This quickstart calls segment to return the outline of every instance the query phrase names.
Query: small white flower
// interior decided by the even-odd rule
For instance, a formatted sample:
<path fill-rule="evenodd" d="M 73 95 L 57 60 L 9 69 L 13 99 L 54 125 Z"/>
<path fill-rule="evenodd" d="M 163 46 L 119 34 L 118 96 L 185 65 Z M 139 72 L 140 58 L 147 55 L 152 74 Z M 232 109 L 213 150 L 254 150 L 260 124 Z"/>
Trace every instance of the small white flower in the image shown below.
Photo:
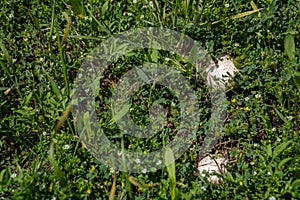
<path fill-rule="evenodd" d="M 9 13 L 9 18 L 13 18 L 14 16 L 14 14 L 12 12 L 10 15 Z"/>
<path fill-rule="evenodd" d="M 271 129 L 274 133 L 276 130 L 276 128 L 274 127 Z"/>
<path fill-rule="evenodd" d="M 251 165 L 255 165 L 255 162 L 250 162 Z"/>
<path fill-rule="evenodd" d="M 245 101 L 249 101 L 250 99 L 251 98 L 247 97 L 246 96 Z"/>
<path fill-rule="evenodd" d="M 256 143 L 254 143 L 253 146 L 256 147 L 259 145 Z"/>
<path fill-rule="evenodd" d="M 266 173 L 269 175 L 271 175 L 271 172 Z"/>
<path fill-rule="evenodd" d="M 42 135 L 45 136 L 47 135 L 47 132 L 45 131 L 43 131 Z"/>
<path fill-rule="evenodd" d="M 44 62 L 44 58 L 42 57 L 38 59 L 42 62 L 43 60 Z"/>
<path fill-rule="evenodd" d="M 87 20 L 88 20 L 88 16 L 85 16 L 84 19 Z"/>
<path fill-rule="evenodd" d="M 135 161 L 138 165 L 140 163 L 140 159 L 136 158 L 138 159 L 135 159 Z"/>
<path fill-rule="evenodd" d="M 146 174 L 144 173 L 147 173 L 147 169 L 144 169 L 143 168 L 142 173 Z"/>
<path fill-rule="evenodd" d="M 268 199 L 271 200 L 275 200 L 277 199 L 273 196 L 272 196 Z"/>
<path fill-rule="evenodd" d="M 12 61 L 14 64 L 17 60 L 18 59 L 12 59 Z"/>
<path fill-rule="evenodd" d="M 165 59 L 167 62 L 171 60 L 170 58 L 165 58 Z M 172 103 L 173 103 L 173 102 L 172 101 Z"/>
<path fill-rule="evenodd" d="M 53 35 L 52 38 L 54 40 L 58 37 L 55 35 Z"/>
<path fill-rule="evenodd" d="M 153 4 L 151 0 L 149 3 L 150 8 L 151 7 L 153 7 Z"/>
<path fill-rule="evenodd" d="M 144 17 L 143 13 L 140 17 L 140 19 L 143 19 Z"/>
<path fill-rule="evenodd" d="M 122 155 L 122 151 L 118 151 L 117 155 L 120 156 Z"/>
<path fill-rule="evenodd" d="M 230 5 L 229 4 L 225 4 L 225 6 L 227 9 Z"/>
<path fill-rule="evenodd" d="M 162 161 L 160 160 L 159 159 L 156 163 L 157 166 L 162 164 Z"/>
<path fill-rule="evenodd" d="M 236 47 L 240 46 L 239 43 L 234 43 L 235 48 Z"/>
<path fill-rule="evenodd" d="M 253 175 L 256 176 L 257 174 L 256 170 L 255 172 L 254 170 Z"/>
<path fill-rule="evenodd" d="M 206 188 L 203 186 L 202 185 L 201 190 L 206 191 Z"/>
<path fill-rule="evenodd" d="M 56 197 L 54 196 L 50 199 L 52 200 L 56 200 Z"/>
<path fill-rule="evenodd" d="M 45 185 L 43 183 L 41 186 L 40 184 L 40 188 L 42 191 L 45 187 Z"/>
<path fill-rule="evenodd" d="M 136 2 L 137 4 L 137 0 L 133 0 L 134 5 Z"/>
<path fill-rule="evenodd" d="M 26 42 L 27 40 L 28 42 L 28 38 L 27 38 L 22 39 Z"/>
<path fill-rule="evenodd" d="M 278 137 L 276 141 L 279 142 L 281 142 L 281 138 Z"/>
<path fill-rule="evenodd" d="M 261 96 L 260 94 L 256 94 L 255 97 L 256 98 L 258 99 L 262 97 Z"/>
<path fill-rule="evenodd" d="M 110 169 L 110 173 L 114 173 L 114 168 L 112 166 Z"/>
<path fill-rule="evenodd" d="M 65 150 L 68 150 L 70 147 L 71 146 L 67 144 L 63 146 L 64 151 Z"/>
<path fill-rule="evenodd" d="M 142 8 L 147 8 L 147 6 L 145 5 L 143 5 Z"/>
<path fill-rule="evenodd" d="M 287 118 L 290 122 L 293 118 L 293 116 L 287 116 Z"/>
<path fill-rule="evenodd" d="M 127 13 L 128 16 L 132 16 L 132 13 Z"/>
<path fill-rule="evenodd" d="M 17 175 L 18 174 L 14 173 L 11 175 L 11 178 L 15 178 Z"/>

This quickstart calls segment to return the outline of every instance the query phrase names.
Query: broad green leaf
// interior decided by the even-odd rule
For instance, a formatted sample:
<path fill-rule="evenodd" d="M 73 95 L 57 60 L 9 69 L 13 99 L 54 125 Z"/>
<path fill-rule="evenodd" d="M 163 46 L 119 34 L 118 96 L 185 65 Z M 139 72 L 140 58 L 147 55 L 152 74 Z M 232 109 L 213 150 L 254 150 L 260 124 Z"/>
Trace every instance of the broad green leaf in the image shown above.
<path fill-rule="evenodd" d="M 190 64 L 194 65 L 197 58 L 198 49 L 197 45 L 194 45 L 189 56 L 188 60 Z"/>
<path fill-rule="evenodd" d="M 27 106 L 33 94 L 32 91 L 30 94 L 26 96 L 24 104 L 24 106 Z"/>
<path fill-rule="evenodd" d="M 282 152 L 286 149 L 291 142 L 289 141 L 290 142 L 285 142 L 279 145 L 274 149 L 273 154 L 273 159 L 274 159 Z"/>
<path fill-rule="evenodd" d="M 148 84 L 150 84 L 150 81 L 148 77 L 141 68 L 137 67 L 136 66 L 136 71 L 139 76 L 142 80 Z"/>
<path fill-rule="evenodd" d="M 286 55 L 287 55 L 290 60 L 293 60 L 295 57 L 295 46 L 294 35 L 293 35 L 289 33 L 289 34 L 286 35 L 284 39 L 284 51 Z"/>
<path fill-rule="evenodd" d="M 281 168 L 288 162 L 294 158 L 288 157 L 290 158 L 286 158 L 281 161 L 278 166 L 279 169 L 283 169 Z"/>
<path fill-rule="evenodd" d="M 159 58 L 159 53 L 157 49 L 153 49 L 151 54 L 151 58 L 153 62 L 157 63 Z"/>
<path fill-rule="evenodd" d="M 81 0 L 69 0 L 69 4 L 71 5 L 64 4 L 66 5 L 68 9 L 70 9 L 78 16 L 82 18 L 84 18 L 85 14 L 83 1 Z"/>
<path fill-rule="evenodd" d="M 58 98 L 61 99 L 62 97 L 60 90 L 57 85 L 55 81 L 49 76 L 48 77 L 48 78 L 50 82 L 51 86 L 53 90 L 53 91 Z"/>
<path fill-rule="evenodd" d="M 103 17 L 108 9 L 109 3 L 111 2 L 107 1 L 103 4 L 102 9 L 102 15 Z"/>
<path fill-rule="evenodd" d="M 274 107 L 274 109 L 278 116 L 286 123 L 288 123 L 287 119 L 285 118 L 279 110 Z"/>
<path fill-rule="evenodd" d="M 116 121 L 120 120 L 129 110 L 131 106 L 131 104 L 128 104 L 124 106 L 123 107 L 116 115 L 114 115 L 113 119 Z"/>

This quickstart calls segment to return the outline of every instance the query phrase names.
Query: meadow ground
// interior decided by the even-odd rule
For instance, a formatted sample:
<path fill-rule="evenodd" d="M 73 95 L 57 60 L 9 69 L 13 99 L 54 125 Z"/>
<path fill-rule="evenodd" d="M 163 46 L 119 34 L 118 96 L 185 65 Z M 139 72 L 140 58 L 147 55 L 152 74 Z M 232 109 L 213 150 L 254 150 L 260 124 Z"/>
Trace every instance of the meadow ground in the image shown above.
<path fill-rule="evenodd" d="M 140 0 L 121 1 L 69 0 L 64 1 L 46 0 L 2 0 L 0 15 L 0 133 L 0 199 L 172 199 L 300 199 L 300 79 L 299 54 L 300 2 L 296 0 L 252 0 L 174 1 Z M 110 99 L 117 80 L 135 65 L 139 65 L 145 62 L 153 62 L 177 67 L 196 92 L 200 107 L 200 120 L 199 127 L 195 133 L 196 138 L 185 152 L 174 164 L 154 172 L 134 173 L 115 172 L 111 166 L 103 163 L 94 157 L 79 138 L 74 125 L 74 118 L 68 107 L 72 97 L 72 90 L 77 73 L 87 55 L 98 45 L 115 34 L 141 27 L 163 27 L 181 32 L 195 40 L 215 59 L 221 55 L 229 55 L 240 72 L 235 76 L 232 85 L 226 89 L 226 103 L 227 107 L 223 138 L 211 150 L 216 154 L 225 154 L 229 159 L 226 174 L 219 175 L 222 179 L 221 184 L 213 184 L 197 173 L 198 154 L 209 125 L 208 120 L 211 113 L 210 96 L 202 78 L 179 56 L 162 50 L 148 49 L 133 52 L 129 55 L 123 56 L 110 66 L 101 79 L 100 95 L 96 98 L 97 106 L 97 117 L 106 134 L 118 147 L 146 153 L 161 148 L 174 136 L 170 133 L 175 129 L 171 125 L 153 138 L 117 137 L 118 127 L 111 119 Z M 132 98 L 133 106 L 129 110 L 133 120 L 138 124 L 145 124 L 149 122 L 148 107 L 158 98 L 165 98 L 164 106 L 169 109 L 169 118 L 176 122 L 179 117 L 178 100 L 167 89 L 145 87 L 134 93 Z"/>

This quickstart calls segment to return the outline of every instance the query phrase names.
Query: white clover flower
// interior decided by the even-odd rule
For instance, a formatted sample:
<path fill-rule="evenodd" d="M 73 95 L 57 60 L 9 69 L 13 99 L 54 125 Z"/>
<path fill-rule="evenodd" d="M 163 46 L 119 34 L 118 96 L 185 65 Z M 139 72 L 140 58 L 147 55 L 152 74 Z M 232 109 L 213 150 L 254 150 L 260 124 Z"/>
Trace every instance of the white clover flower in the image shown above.
<path fill-rule="evenodd" d="M 14 173 L 11 175 L 11 178 L 15 178 L 17 175 L 18 174 Z"/>
<path fill-rule="evenodd" d="M 143 13 L 140 17 L 140 19 L 143 19 L 144 17 Z"/>
<path fill-rule="evenodd" d="M 290 122 L 293 118 L 293 116 L 287 116 L 287 118 Z"/>
<path fill-rule="evenodd" d="M 249 101 L 250 99 L 251 98 L 247 97 L 246 96 L 245 101 Z"/>
<path fill-rule="evenodd" d="M 141 162 L 140 159 L 136 158 L 138 159 L 135 159 L 135 162 L 138 164 Z"/>
<path fill-rule="evenodd" d="M 256 176 L 257 174 L 256 170 L 255 172 L 254 170 L 253 175 Z"/>
<path fill-rule="evenodd" d="M 67 144 L 63 146 L 64 151 L 65 150 L 68 150 L 70 147 L 71 146 Z"/>
<path fill-rule="evenodd" d="M 256 94 L 255 97 L 256 98 L 258 99 L 262 97 L 261 96 L 260 94 Z"/>
<path fill-rule="evenodd" d="M 201 190 L 206 191 L 206 188 L 203 186 L 202 185 Z"/>
<path fill-rule="evenodd" d="M 162 164 L 162 161 L 160 160 L 159 159 L 156 163 L 157 166 Z"/>
<path fill-rule="evenodd" d="M 225 4 L 225 6 L 227 9 L 230 5 L 229 4 Z"/>
<path fill-rule="evenodd" d="M 277 199 L 273 196 L 272 196 L 268 199 L 271 200 L 275 200 Z"/>
<path fill-rule="evenodd" d="M 274 127 L 271 129 L 274 133 L 276 130 L 276 128 Z"/>
<path fill-rule="evenodd" d="M 136 2 L 137 4 L 137 0 L 133 0 L 134 5 Z"/>

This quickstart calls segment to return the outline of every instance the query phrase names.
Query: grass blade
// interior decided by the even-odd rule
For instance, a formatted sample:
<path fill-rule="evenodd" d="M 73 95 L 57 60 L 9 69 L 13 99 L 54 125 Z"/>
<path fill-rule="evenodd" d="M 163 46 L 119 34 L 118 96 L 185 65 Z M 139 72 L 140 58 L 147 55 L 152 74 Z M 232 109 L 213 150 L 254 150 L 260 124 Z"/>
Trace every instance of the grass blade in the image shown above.
<path fill-rule="evenodd" d="M 287 141 L 289 142 L 285 142 L 279 145 L 274 149 L 272 158 L 274 159 L 281 153 L 286 149 L 291 142 L 292 141 Z"/>
<path fill-rule="evenodd" d="M 164 156 L 165 162 L 167 166 L 167 169 L 169 177 L 170 185 L 170 189 L 171 199 L 174 200 L 176 196 L 176 179 L 175 162 L 174 155 L 172 149 L 168 148 L 166 148 Z"/>
<path fill-rule="evenodd" d="M 251 10 L 253 11 L 248 11 L 234 15 L 227 18 L 222 19 L 214 22 L 212 22 L 212 24 L 216 24 L 223 21 L 230 19 L 234 19 L 233 20 L 247 16 L 257 12 L 263 9 L 264 8 L 259 8 L 261 9 Z"/>
<path fill-rule="evenodd" d="M 66 42 L 68 38 L 71 26 L 71 17 L 67 15 L 68 14 L 64 12 L 63 14 L 67 21 L 67 24 L 65 29 L 63 38 L 62 39 L 62 44 L 66 43 Z"/>
<path fill-rule="evenodd" d="M 54 146 L 53 142 L 51 142 L 50 147 L 48 154 L 48 159 L 50 163 L 53 167 L 54 169 L 54 173 L 55 175 L 58 179 L 62 187 L 66 187 L 67 185 L 67 180 L 66 180 L 64 172 L 62 171 L 61 170 L 58 165 L 55 159 L 54 150 Z"/>
<path fill-rule="evenodd" d="M 129 110 L 131 106 L 132 105 L 128 104 L 124 106 L 123 107 L 116 115 L 113 116 L 115 117 L 113 117 L 116 122 L 122 118 Z"/>

